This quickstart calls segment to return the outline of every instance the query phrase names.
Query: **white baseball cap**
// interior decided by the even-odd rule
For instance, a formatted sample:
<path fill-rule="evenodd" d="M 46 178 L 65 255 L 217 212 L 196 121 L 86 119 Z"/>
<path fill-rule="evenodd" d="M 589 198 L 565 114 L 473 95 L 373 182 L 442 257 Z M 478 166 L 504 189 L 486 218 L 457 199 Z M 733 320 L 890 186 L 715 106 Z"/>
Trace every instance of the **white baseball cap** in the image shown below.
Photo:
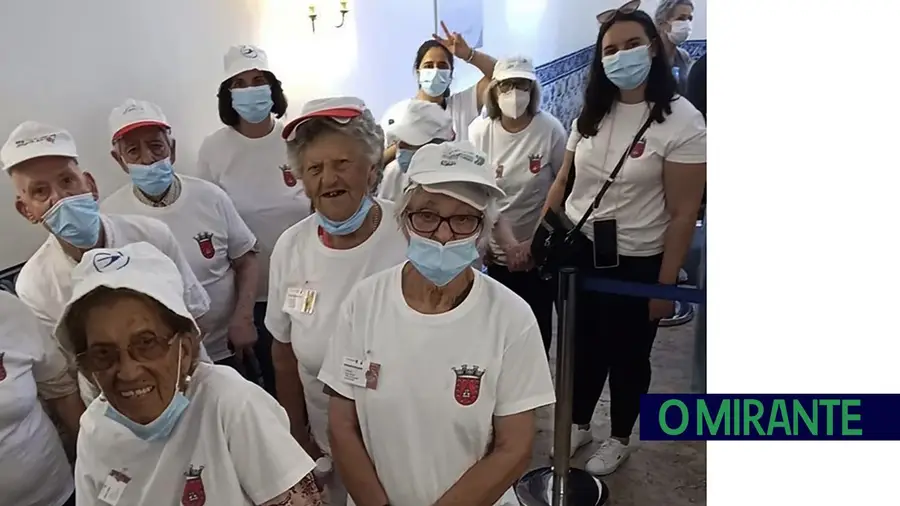
<path fill-rule="evenodd" d="M 391 128 L 391 135 L 403 142 L 415 146 L 421 146 L 435 139 L 450 141 L 455 139 L 455 134 L 453 130 L 452 119 L 447 111 L 437 104 L 431 102 L 413 99 L 409 103 L 405 112 Z"/>
<path fill-rule="evenodd" d="M 245 71 L 250 70 L 269 71 L 268 59 L 265 51 L 258 47 L 251 45 L 236 45 L 229 48 L 224 57 L 224 74 L 223 82 Z"/>
<path fill-rule="evenodd" d="M 426 191 L 444 194 L 466 203 L 480 210 L 484 210 L 491 199 L 503 199 L 506 195 L 496 184 L 494 171 L 487 162 L 487 155 L 476 149 L 469 141 L 428 144 L 418 149 L 412 156 L 407 173 L 409 184 L 404 191 L 410 191 L 420 184 Z"/>
<path fill-rule="evenodd" d="M 166 128 L 172 128 L 167 120 L 160 107 L 150 102 L 133 99 L 127 99 L 124 103 L 112 110 L 109 117 L 109 124 L 111 135 L 111 139 L 114 141 L 123 135 L 137 128 L 154 125 Z"/>
<path fill-rule="evenodd" d="M 59 156 L 71 158 L 77 158 L 76 146 L 73 138 L 69 132 L 61 128 L 32 121 L 25 121 L 14 129 L 0 150 L 0 164 L 6 172 L 16 165 L 31 159 L 46 156 Z"/>
<path fill-rule="evenodd" d="M 305 122 L 318 117 L 327 117 L 339 123 L 347 123 L 352 119 L 359 116 L 367 109 L 363 100 L 356 97 L 343 96 L 341 97 L 330 97 L 311 100 L 303 105 L 300 116 L 290 121 L 282 130 L 282 137 L 287 141 L 294 141 L 296 128 Z"/>
<path fill-rule="evenodd" d="M 200 332 L 184 301 L 184 283 L 178 269 L 173 261 L 154 246 L 146 242 L 138 242 L 114 249 L 100 248 L 87 251 L 72 272 L 72 293 L 54 332 L 59 342 L 71 345 L 68 329 L 64 325 L 67 316 L 73 304 L 100 287 L 115 289 L 125 288 L 151 297 L 173 312 L 194 322 L 195 331 Z"/>
<path fill-rule="evenodd" d="M 493 76 L 493 80 L 498 82 L 509 79 L 527 79 L 535 82 L 537 79 L 533 62 L 530 58 L 522 56 L 513 56 L 499 59 L 495 64 Z"/>

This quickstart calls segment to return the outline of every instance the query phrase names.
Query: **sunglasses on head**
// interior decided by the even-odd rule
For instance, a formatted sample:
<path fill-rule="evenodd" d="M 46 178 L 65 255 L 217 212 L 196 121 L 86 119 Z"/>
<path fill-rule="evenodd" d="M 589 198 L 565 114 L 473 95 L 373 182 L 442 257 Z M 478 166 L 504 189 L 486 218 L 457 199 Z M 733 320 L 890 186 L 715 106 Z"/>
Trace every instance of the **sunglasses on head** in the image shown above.
<path fill-rule="evenodd" d="M 631 0 L 618 8 L 607 10 L 597 15 L 597 20 L 600 24 L 604 24 L 612 20 L 617 13 L 628 14 L 635 12 L 640 6 L 640 0 Z"/>

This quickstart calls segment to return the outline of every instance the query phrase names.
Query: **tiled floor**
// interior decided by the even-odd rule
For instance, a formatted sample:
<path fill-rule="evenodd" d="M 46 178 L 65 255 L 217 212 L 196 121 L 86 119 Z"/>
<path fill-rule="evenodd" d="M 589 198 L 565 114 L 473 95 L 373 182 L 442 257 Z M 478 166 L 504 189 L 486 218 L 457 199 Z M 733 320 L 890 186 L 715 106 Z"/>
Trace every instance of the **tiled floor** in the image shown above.
<path fill-rule="evenodd" d="M 704 442 L 644 442 L 613 475 L 603 478 L 610 489 L 609 506 L 676 506 L 706 504 L 706 450 Z M 651 392 L 689 392 L 693 346 L 693 324 L 659 329 L 652 356 L 653 372 Z M 533 467 L 550 465 L 549 451 L 552 441 L 553 417 L 551 408 L 539 413 L 538 430 Z M 609 399 L 607 387 L 594 415 L 593 432 L 596 439 L 608 435 L 608 421 Z M 596 447 L 595 443 L 579 450 L 572 464 L 580 468 Z M 553 363 L 555 352 L 551 355 L 551 367 L 556 367 Z M 639 421 L 635 431 L 639 435 Z"/>

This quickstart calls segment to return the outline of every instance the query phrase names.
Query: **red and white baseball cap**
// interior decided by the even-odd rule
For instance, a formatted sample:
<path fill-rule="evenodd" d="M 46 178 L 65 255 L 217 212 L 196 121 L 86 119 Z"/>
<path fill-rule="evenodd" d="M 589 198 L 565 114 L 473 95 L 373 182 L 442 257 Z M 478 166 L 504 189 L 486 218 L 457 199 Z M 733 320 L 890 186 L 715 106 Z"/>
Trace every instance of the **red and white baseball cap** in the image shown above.
<path fill-rule="evenodd" d="M 421 185 L 426 191 L 444 194 L 466 203 L 479 210 L 484 210 L 491 199 L 499 200 L 506 197 L 505 192 L 497 186 L 493 169 L 487 162 L 487 155 L 476 148 L 468 140 L 438 144 L 428 144 L 418 149 L 412 156 L 407 174 L 410 183 L 404 191 L 410 191 L 417 185 Z"/>
<path fill-rule="evenodd" d="M 391 135 L 403 142 L 415 146 L 421 146 L 435 139 L 447 141 L 454 140 L 455 136 L 453 129 L 452 120 L 448 112 L 438 104 L 426 101 L 411 99 L 405 112 L 391 128 Z"/>
<path fill-rule="evenodd" d="M 108 121 L 111 134 L 111 139 L 114 141 L 123 135 L 135 129 L 145 126 L 158 126 L 167 129 L 171 127 L 162 111 L 160 107 L 150 102 L 133 99 L 127 99 L 124 103 L 112 110 Z"/>
<path fill-rule="evenodd" d="M 530 58 L 523 56 L 513 56 L 502 58 L 497 61 L 494 68 L 494 72 L 492 77 L 494 81 L 501 81 L 509 79 L 525 79 L 533 81 L 537 80 L 535 69 L 533 62 Z"/>
<path fill-rule="evenodd" d="M 71 158 L 78 158 L 76 147 L 72 134 L 61 128 L 33 121 L 25 121 L 14 129 L 0 150 L 0 164 L 6 172 L 16 165 L 35 158 L 46 156 L 59 156 Z"/>
<path fill-rule="evenodd" d="M 296 128 L 305 122 L 315 118 L 328 118 L 340 123 L 346 123 L 362 114 L 367 109 L 364 101 L 356 97 L 345 96 L 341 97 L 331 97 L 311 100 L 302 107 L 300 116 L 292 120 L 283 128 L 282 137 L 287 141 L 294 141 Z"/>
<path fill-rule="evenodd" d="M 176 314 L 190 320 L 199 334 L 199 330 L 185 303 L 185 291 L 183 279 L 175 263 L 167 256 L 154 246 L 146 242 L 136 242 L 115 249 L 99 248 L 86 252 L 72 272 L 72 294 L 67 303 L 55 331 L 55 337 L 72 353 L 71 342 L 65 320 L 73 304 L 100 287 L 115 289 L 128 289 L 151 297 Z"/>
<path fill-rule="evenodd" d="M 224 73 L 223 82 L 245 71 L 249 70 L 270 71 L 266 52 L 260 48 L 252 45 L 236 45 L 229 48 L 224 57 Z"/>

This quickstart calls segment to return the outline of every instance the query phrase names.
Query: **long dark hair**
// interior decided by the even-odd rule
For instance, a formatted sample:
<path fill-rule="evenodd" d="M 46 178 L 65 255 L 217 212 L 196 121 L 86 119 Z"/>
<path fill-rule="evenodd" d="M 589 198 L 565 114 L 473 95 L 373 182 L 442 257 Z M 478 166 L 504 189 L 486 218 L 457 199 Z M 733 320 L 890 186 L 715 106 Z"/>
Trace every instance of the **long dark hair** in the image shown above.
<path fill-rule="evenodd" d="M 217 93 L 218 101 L 218 110 L 220 119 L 222 123 L 228 126 L 235 127 L 240 124 L 240 116 L 234 109 L 232 105 L 232 96 L 230 87 L 233 79 L 233 77 L 222 82 Z M 279 120 L 286 113 L 288 105 L 286 96 L 283 91 L 282 83 L 278 80 L 272 72 L 267 71 L 262 72 L 271 90 L 271 94 L 273 102 L 273 106 L 271 111 Z"/>
<path fill-rule="evenodd" d="M 577 130 L 582 136 L 591 137 L 596 135 L 601 121 L 610 111 L 620 92 L 617 86 L 610 81 L 604 72 L 603 63 L 602 41 L 609 28 L 618 22 L 631 21 L 639 23 L 650 40 L 651 51 L 656 51 L 646 83 L 645 100 L 652 105 L 650 117 L 658 123 L 664 122 L 666 115 L 671 114 L 670 103 L 676 95 L 677 86 L 660 40 L 660 35 L 653 21 L 648 14 L 640 10 L 627 13 L 618 11 L 613 18 L 601 26 L 597 39 L 582 111 L 577 121 Z"/>
<path fill-rule="evenodd" d="M 418 71 L 423 59 L 429 50 L 436 47 L 442 49 L 445 53 L 449 62 L 451 73 L 452 75 L 454 68 L 454 56 L 451 51 L 438 41 L 434 40 L 427 40 L 421 44 L 417 51 L 414 63 L 414 71 Z M 445 101 L 450 95 L 450 88 L 448 87 L 443 94 L 444 102 L 441 104 L 445 106 Z"/>

